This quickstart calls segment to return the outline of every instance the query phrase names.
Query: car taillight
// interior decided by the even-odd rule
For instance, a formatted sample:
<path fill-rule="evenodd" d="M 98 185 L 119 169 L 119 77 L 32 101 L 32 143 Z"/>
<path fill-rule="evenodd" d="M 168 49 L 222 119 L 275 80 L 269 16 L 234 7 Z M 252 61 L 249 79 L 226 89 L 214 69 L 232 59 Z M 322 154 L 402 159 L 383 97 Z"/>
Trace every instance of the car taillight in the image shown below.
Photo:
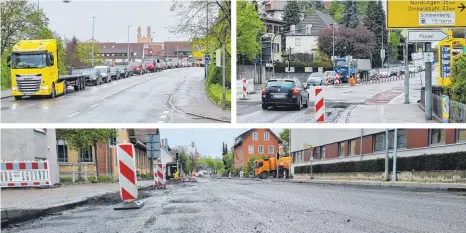
<path fill-rule="evenodd" d="M 294 88 L 292 94 L 295 95 L 299 95 L 299 92 L 298 88 Z"/>
<path fill-rule="evenodd" d="M 267 90 L 266 89 L 265 87 L 262 91 L 262 95 L 266 95 Z"/>

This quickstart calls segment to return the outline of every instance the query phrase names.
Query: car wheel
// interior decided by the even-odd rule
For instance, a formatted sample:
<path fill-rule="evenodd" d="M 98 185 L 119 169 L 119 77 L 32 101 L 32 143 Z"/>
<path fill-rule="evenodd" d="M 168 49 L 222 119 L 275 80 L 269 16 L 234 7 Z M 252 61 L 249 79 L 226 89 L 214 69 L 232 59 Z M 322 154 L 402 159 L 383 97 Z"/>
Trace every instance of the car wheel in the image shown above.
<path fill-rule="evenodd" d="M 14 99 L 17 100 L 22 100 L 23 96 L 14 96 Z"/>
<path fill-rule="evenodd" d="M 55 84 L 53 82 L 52 87 L 52 92 L 50 96 L 50 99 L 54 99 L 56 96 Z"/>
<path fill-rule="evenodd" d="M 267 179 L 268 177 L 268 173 L 264 171 L 264 173 L 263 171 L 260 175 L 260 179 Z"/>
<path fill-rule="evenodd" d="M 300 97 L 298 101 L 298 103 L 296 107 L 296 108 L 298 111 L 302 109 L 302 97 Z"/>
<path fill-rule="evenodd" d="M 304 105 L 303 103 L 303 107 L 308 108 L 309 106 L 309 96 L 308 94 L 307 100 L 306 100 Z"/>
<path fill-rule="evenodd" d="M 268 104 L 262 104 L 262 109 L 264 110 L 268 110 L 268 106 L 269 108 Z"/>

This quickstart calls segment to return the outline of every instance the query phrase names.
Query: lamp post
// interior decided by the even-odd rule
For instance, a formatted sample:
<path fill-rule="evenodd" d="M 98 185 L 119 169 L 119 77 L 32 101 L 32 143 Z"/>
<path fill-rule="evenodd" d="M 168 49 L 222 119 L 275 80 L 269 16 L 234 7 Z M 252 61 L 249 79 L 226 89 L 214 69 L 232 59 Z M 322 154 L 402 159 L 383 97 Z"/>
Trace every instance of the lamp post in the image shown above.
<path fill-rule="evenodd" d="M 281 35 L 282 33 L 280 32 L 275 34 L 274 35 L 270 43 L 271 43 L 271 54 L 272 70 L 272 77 L 274 77 L 274 57 L 273 46 L 275 38 L 277 35 Z"/>
<path fill-rule="evenodd" d="M 335 55 L 335 29 L 334 24 L 330 24 L 332 28 L 332 57 L 333 69 L 335 66 L 335 61 L 334 63 Z"/>
<path fill-rule="evenodd" d="M 95 41 L 94 36 L 94 32 L 95 18 L 98 16 L 93 16 L 92 19 L 93 19 L 92 34 L 92 55 L 91 66 L 94 67 L 94 39 Z"/>
<path fill-rule="evenodd" d="M 128 31 L 127 29 L 128 33 L 127 32 L 128 36 L 128 44 L 127 42 L 128 47 L 127 45 L 128 49 L 127 53 L 128 59 L 128 64 L 129 66 L 130 58 L 130 53 L 129 38 L 129 30 L 131 27 L 131 25 L 128 25 Z"/>

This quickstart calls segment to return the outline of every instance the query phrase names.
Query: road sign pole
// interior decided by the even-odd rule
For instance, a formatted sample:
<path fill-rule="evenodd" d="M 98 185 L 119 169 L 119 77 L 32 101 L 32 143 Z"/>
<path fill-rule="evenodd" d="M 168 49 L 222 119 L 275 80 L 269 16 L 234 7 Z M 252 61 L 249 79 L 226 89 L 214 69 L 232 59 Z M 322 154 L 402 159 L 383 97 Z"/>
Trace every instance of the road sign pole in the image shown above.
<path fill-rule="evenodd" d="M 429 61 L 431 60 L 426 60 L 425 65 L 425 119 L 428 120 L 432 120 L 432 62 Z M 431 52 L 431 46 L 426 46 L 426 52 Z"/>
<path fill-rule="evenodd" d="M 226 110 L 226 81 L 225 72 L 226 66 L 225 62 L 226 62 L 225 55 L 226 51 L 225 46 L 224 44 L 222 47 L 223 58 L 222 67 L 222 109 L 225 110 Z"/>
<path fill-rule="evenodd" d="M 404 104 L 409 104 L 409 79 L 410 77 L 408 56 L 408 47 L 409 43 L 408 42 L 408 38 L 405 38 L 405 47 L 404 51 L 405 65 L 405 72 L 404 89 L 405 99 Z"/>

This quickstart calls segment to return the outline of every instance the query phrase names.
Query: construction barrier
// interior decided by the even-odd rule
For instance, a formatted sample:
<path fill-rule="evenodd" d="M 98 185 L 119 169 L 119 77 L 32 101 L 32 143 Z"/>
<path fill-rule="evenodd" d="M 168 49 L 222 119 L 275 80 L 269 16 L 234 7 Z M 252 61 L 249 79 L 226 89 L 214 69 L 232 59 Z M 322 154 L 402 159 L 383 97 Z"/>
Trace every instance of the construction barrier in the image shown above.
<path fill-rule="evenodd" d="M 314 93 L 315 113 L 316 122 L 318 123 L 322 123 L 325 122 L 325 103 L 323 95 L 323 87 L 319 86 L 314 88 Z"/>
<path fill-rule="evenodd" d="M 48 160 L 42 161 L 0 161 L 1 180 L 0 187 L 28 187 L 47 186 L 51 186 L 50 173 Z"/>
<path fill-rule="evenodd" d="M 247 87 L 247 80 L 245 79 L 242 80 L 243 86 L 243 99 L 246 99 L 248 94 Z"/>
<path fill-rule="evenodd" d="M 123 201 L 135 201 L 138 197 L 138 191 L 136 174 L 135 157 L 135 152 L 134 145 L 130 143 L 125 143 L 121 144 L 118 144 L 117 149 L 117 153 L 119 170 L 119 174 L 120 194 Z"/>
<path fill-rule="evenodd" d="M 165 184 L 166 182 L 164 174 L 163 164 L 161 163 L 154 163 L 154 186 L 157 188 L 166 188 Z"/>

